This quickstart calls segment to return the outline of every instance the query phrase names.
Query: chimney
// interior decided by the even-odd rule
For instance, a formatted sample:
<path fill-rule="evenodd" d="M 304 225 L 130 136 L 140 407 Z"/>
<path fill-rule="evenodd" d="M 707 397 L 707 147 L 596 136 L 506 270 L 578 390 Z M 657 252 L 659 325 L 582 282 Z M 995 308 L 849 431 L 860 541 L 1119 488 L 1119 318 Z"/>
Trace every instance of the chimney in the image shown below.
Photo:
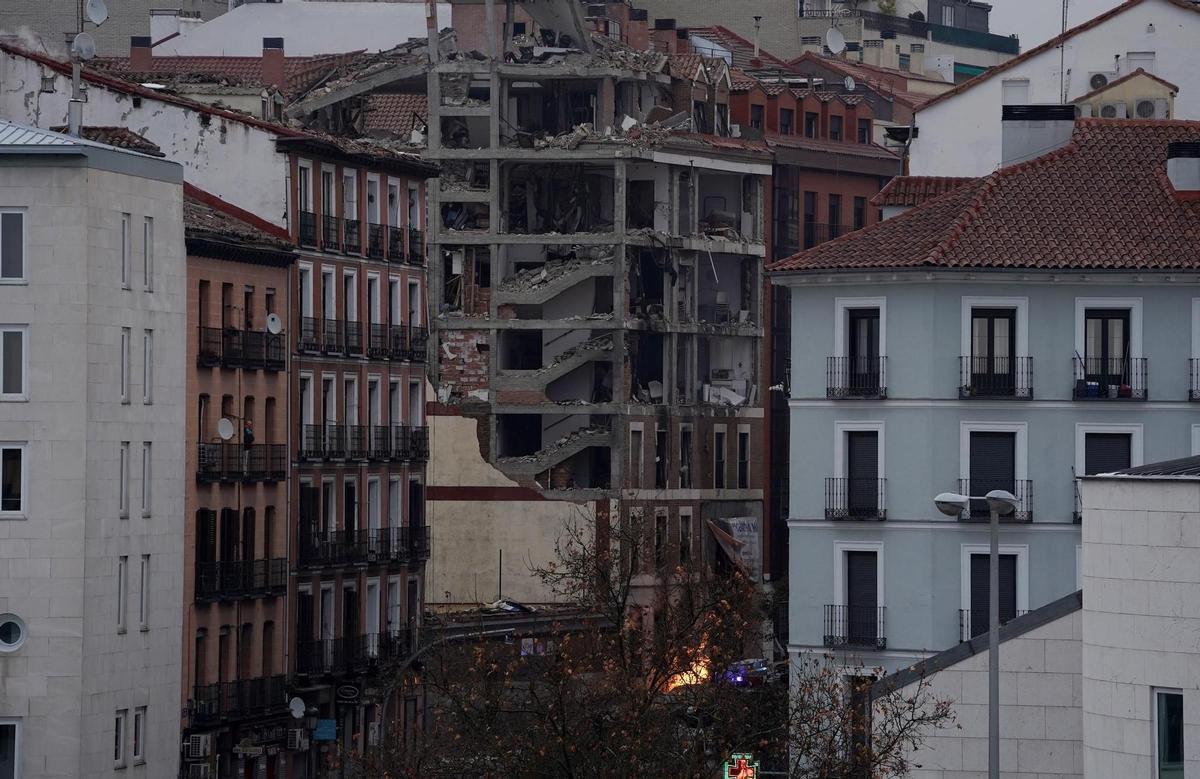
<path fill-rule="evenodd" d="M 674 52 L 674 45 L 676 21 L 674 18 L 654 19 L 653 31 L 651 32 L 652 50 L 669 54 Z"/>
<path fill-rule="evenodd" d="M 1006 105 L 1002 107 L 1002 167 L 1032 159 L 1064 145 L 1070 141 L 1074 125 L 1075 109 L 1073 105 L 1044 105 Z"/>
<path fill-rule="evenodd" d="M 1167 172 L 1168 178 L 1177 198 L 1184 201 L 1200 201 L 1200 140 L 1174 142 L 1168 143 L 1167 164 Z"/>
<path fill-rule="evenodd" d="M 674 53 L 681 54 L 685 54 L 690 52 L 690 36 L 687 28 L 681 28 L 676 30 L 676 34 L 674 44 Z"/>
<path fill-rule="evenodd" d="M 135 72 L 144 72 L 151 69 L 153 57 L 151 45 L 151 38 L 147 36 L 131 36 L 130 45 L 129 66 Z"/>
<path fill-rule="evenodd" d="M 909 72 L 920 75 L 925 74 L 925 44 L 913 43 L 910 47 Z"/>
<path fill-rule="evenodd" d="M 753 16 L 754 24 L 753 57 L 758 58 L 760 55 L 760 29 L 762 16 L 760 15 Z"/>
<path fill-rule="evenodd" d="M 637 51 L 647 51 L 650 47 L 650 36 L 648 22 L 648 12 L 643 9 L 631 9 L 629 11 L 629 22 L 626 37 L 628 44 Z"/>
<path fill-rule="evenodd" d="M 281 89 L 285 86 L 284 65 L 284 39 L 280 37 L 263 37 L 263 50 L 261 66 L 261 75 L 264 85 L 274 85 Z"/>
<path fill-rule="evenodd" d="M 863 60 L 865 64 L 876 66 L 881 66 L 884 41 L 879 39 L 862 40 Z"/>
<path fill-rule="evenodd" d="M 888 29 L 881 32 L 881 37 L 883 44 L 880 56 L 880 66 L 895 70 L 899 70 L 899 45 L 896 40 L 896 32 Z"/>

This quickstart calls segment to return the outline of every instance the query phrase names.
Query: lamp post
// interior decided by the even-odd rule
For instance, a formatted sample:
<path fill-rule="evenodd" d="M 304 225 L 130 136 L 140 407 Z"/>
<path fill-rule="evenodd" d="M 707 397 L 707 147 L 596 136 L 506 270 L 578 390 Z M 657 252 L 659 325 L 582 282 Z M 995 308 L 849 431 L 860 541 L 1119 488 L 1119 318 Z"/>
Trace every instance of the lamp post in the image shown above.
<path fill-rule="evenodd" d="M 990 779 L 1000 779 L 999 734 L 999 580 L 999 517 L 1010 514 L 1016 509 L 1017 500 L 1013 494 L 1004 490 L 992 490 L 981 498 L 952 493 L 940 493 L 934 499 L 936 507 L 944 514 L 957 517 L 969 509 L 970 500 L 986 500 L 990 512 L 989 593 L 989 774 Z"/>

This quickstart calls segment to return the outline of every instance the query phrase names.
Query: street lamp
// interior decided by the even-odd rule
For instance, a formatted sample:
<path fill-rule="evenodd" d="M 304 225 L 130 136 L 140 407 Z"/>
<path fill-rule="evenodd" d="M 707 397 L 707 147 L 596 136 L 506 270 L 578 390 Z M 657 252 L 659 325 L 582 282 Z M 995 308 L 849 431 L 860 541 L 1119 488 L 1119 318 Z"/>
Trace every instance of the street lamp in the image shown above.
<path fill-rule="evenodd" d="M 967 511 L 971 500 L 986 500 L 990 515 L 989 595 L 989 779 L 999 779 L 999 620 L 998 594 L 999 517 L 1013 513 L 1017 505 L 1017 500 L 1013 494 L 1004 490 L 992 490 L 982 498 L 952 493 L 940 493 L 934 499 L 936 507 L 944 514 L 956 517 Z"/>

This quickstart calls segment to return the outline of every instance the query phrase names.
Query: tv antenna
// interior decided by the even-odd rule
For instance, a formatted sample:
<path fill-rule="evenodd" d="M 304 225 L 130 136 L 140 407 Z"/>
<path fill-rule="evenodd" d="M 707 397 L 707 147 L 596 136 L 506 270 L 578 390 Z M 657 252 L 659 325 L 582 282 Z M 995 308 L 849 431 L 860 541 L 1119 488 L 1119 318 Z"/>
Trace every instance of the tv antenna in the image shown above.
<path fill-rule="evenodd" d="M 228 441 L 233 438 L 235 431 L 234 423 L 228 417 L 223 417 L 218 420 L 217 427 L 218 436 L 224 441 Z"/>
<path fill-rule="evenodd" d="M 825 36 L 825 43 L 830 52 L 836 56 L 842 53 L 846 48 L 846 41 L 842 32 L 837 27 L 830 27 Z"/>
<path fill-rule="evenodd" d="M 85 14 L 88 20 L 94 25 L 99 26 L 103 24 L 108 18 L 108 10 L 104 0 L 87 0 L 85 7 Z"/>
<path fill-rule="evenodd" d="M 856 87 L 856 83 L 852 76 L 847 75 L 843 81 L 843 85 L 844 89 L 848 92 L 853 92 Z"/>
<path fill-rule="evenodd" d="M 283 326 L 282 320 L 276 313 L 270 313 L 266 319 L 266 329 L 269 334 L 274 335 L 281 334 Z"/>
<path fill-rule="evenodd" d="M 84 99 L 81 84 L 81 72 L 82 62 L 91 61 L 96 55 L 96 45 L 92 35 L 81 30 L 73 39 L 70 48 L 72 67 L 72 92 L 68 107 L 68 134 L 78 137 L 81 133 L 82 123 L 82 111 Z M 87 0 L 84 9 L 84 13 L 89 21 L 98 27 L 108 19 L 108 11 L 104 0 Z"/>

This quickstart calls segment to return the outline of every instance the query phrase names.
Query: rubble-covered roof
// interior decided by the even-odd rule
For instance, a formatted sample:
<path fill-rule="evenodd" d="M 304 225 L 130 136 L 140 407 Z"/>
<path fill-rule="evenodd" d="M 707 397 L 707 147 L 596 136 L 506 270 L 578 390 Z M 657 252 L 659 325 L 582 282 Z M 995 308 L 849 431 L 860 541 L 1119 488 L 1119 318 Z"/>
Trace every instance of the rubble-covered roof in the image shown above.
<path fill-rule="evenodd" d="M 429 177 L 437 175 L 437 166 L 425 160 L 404 142 L 373 138 L 353 138 L 341 135 L 335 135 L 315 130 L 308 130 L 302 136 L 277 139 L 277 146 L 284 148 L 306 148 L 319 153 L 336 155 L 340 154 L 367 160 L 376 165 L 398 167 L 408 173 Z"/>
<path fill-rule="evenodd" d="M 367 99 L 366 116 L 363 129 L 367 134 L 386 133 L 402 138 L 407 138 L 413 130 L 427 122 L 428 110 L 428 103 L 426 94 L 372 94 Z"/>
<path fill-rule="evenodd" d="M 183 207 L 184 228 L 189 252 L 238 258 L 240 253 L 246 260 L 267 255 L 276 260 L 288 259 L 283 255 L 293 255 L 294 248 L 279 228 L 266 229 L 269 225 L 252 224 L 253 215 L 237 216 L 234 207 L 224 203 L 214 196 L 186 183 Z"/>
<path fill-rule="evenodd" d="M 1166 175 L 1167 143 L 1200 138 L 1200 122 L 1161 120 L 1109 120 L 1089 118 L 1077 120 L 1070 143 L 1035 159 L 1009 166 L 929 200 L 897 216 L 775 263 L 770 270 L 783 271 L 923 268 L 1080 269 L 1145 271 L 1200 270 L 1200 201 L 1186 201 L 1175 194 Z"/>
<path fill-rule="evenodd" d="M 870 201 L 875 207 L 894 206 L 912 207 L 968 184 L 976 183 L 979 179 L 967 177 L 912 176 L 899 176 L 892 179 Z"/>
<path fill-rule="evenodd" d="M 157 157 L 165 157 L 160 147 L 141 135 L 125 127 L 103 126 L 82 126 L 80 130 L 80 138 Z M 64 125 L 49 128 L 54 132 L 66 133 L 68 128 Z"/>
<path fill-rule="evenodd" d="M 262 76 L 262 58 L 238 56 L 153 56 L 148 68 L 134 69 L 129 57 L 114 57 L 98 58 L 89 63 L 91 67 L 123 79 L 139 83 L 150 82 L 164 83 L 168 87 L 183 87 L 188 84 L 221 84 L 233 87 L 268 87 Z M 362 52 L 299 57 L 284 57 L 283 66 L 285 83 L 274 85 L 287 95 L 294 95 L 307 90 L 339 66 Z"/>

